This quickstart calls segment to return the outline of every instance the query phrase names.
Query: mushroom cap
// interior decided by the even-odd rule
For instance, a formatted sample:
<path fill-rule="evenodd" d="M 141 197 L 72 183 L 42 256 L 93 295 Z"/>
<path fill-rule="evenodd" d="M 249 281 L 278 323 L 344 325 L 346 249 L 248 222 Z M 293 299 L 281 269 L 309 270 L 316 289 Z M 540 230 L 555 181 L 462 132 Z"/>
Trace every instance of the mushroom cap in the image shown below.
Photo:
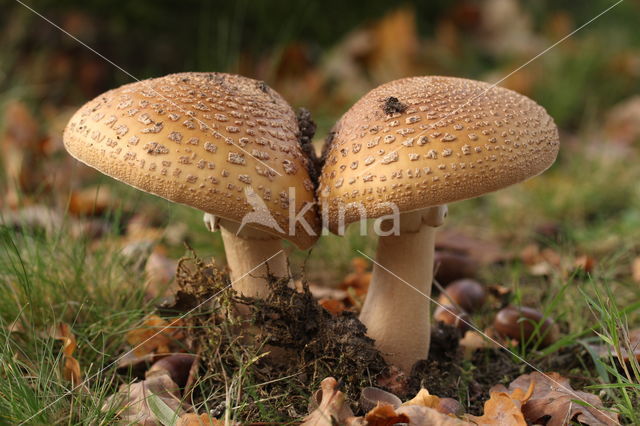
<path fill-rule="evenodd" d="M 472 80 L 438 76 L 403 78 L 384 84 L 370 91 L 346 112 L 333 129 L 333 136 L 325 150 L 325 161 L 318 189 L 318 198 L 331 230 L 336 230 L 341 208 L 345 225 L 362 219 L 358 208 L 366 210 L 368 219 L 393 213 L 388 204 L 392 203 L 403 213 L 474 197 L 497 190 L 539 174 L 554 162 L 559 149 L 558 130 L 553 120 L 543 108 L 530 99 L 511 90 Z"/>
<path fill-rule="evenodd" d="M 308 171 L 309 161 L 302 152 L 298 140 L 299 131 L 295 113 L 283 98 L 263 82 L 235 75 L 219 73 L 180 73 L 128 84 L 105 93 L 87 103 L 73 115 L 64 132 L 64 144 L 68 152 L 77 159 L 109 176 L 142 190 L 175 202 L 182 203 L 231 221 L 240 222 L 249 213 L 247 226 L 262 230 L 290 241 L 300 248 L 308 248 L 317 240 L 320 226 L 316 207 L 309 208 L 303 216 L 314 231 L 309 233 L 296 221 L 295 233 L 289 233 L 290 205 L 296 215 L 309 203 L 314 203 L 314 186 Z M 291 200 L 290 189 L 296 196 Z"/>

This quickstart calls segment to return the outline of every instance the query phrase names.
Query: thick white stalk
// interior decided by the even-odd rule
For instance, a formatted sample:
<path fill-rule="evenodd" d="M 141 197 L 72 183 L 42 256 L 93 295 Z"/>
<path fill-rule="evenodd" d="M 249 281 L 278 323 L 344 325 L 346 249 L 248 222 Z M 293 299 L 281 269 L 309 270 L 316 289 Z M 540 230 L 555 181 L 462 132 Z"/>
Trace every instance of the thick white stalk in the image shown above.
<path fill-rule="evenodd" d="M 430 344 L 430 296 L 433 277 L 433 265 L 435 238 L 435 228 L 441 224 L 446 214 L 446 205 L 415 212 L 405 213 L 400 216 L 399 235 L 381 236 L 379 240 L 374 268 L 368 293 L 359 318 L 367 327 L 367 334 L 376 341 L 376 347 L 380 350 L 387 361 L 408 373 L 416 361 L 427 358 Z"/>
<path fill-rule="evenodd" d="M 270 291 L 266 278 L 268 273 L 276 277 L 288 277 L 289 273 L 286 254 L 283 248 L 281 239 L 268 233 L 253 229 L 245 228 L 236 236 L 237 225 L 233 223 L 222 221 L 220 228 L 223 241 L 233 289 L 243 295 L 258 298 L 266 298 Z"/>

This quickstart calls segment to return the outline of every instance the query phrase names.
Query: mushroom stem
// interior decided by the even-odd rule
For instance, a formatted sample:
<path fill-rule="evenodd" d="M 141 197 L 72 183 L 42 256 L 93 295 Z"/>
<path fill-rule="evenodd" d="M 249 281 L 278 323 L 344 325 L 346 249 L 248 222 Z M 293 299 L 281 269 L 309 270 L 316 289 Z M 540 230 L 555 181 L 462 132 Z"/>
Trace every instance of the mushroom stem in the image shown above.
<path fill-rule="evenodd" d="M 237 232 L 239 225 L 233 222 L 222 220 L 220 224 L 220 228 L 223 241 L 233 289 L 244 296 L 259 298 L 266 298 L 270 292 L 266 278 L 268 274 L 278 277 L 289 277 L 287 258 L 283 248 L 281 239 L 268 233 L 251 228 L 243 228 L 238 235 Z"/>
<path fill-rule="evenodd" d="M 446 206 L 438 206 L 418 211 L 400 214 L 399 235 L 380 236 L 376 256 L 371 283 L 359 318 L 367 327 L 367 334 L 376 341 L 376 345 L 388 362 L 397 366 L 408 374 L 416 361 L 427 358 L 430 344 L 430 295 L 433 277 L 433 265 L 435 238 L 435 228 L 441 225 L 446 215 Z"/>

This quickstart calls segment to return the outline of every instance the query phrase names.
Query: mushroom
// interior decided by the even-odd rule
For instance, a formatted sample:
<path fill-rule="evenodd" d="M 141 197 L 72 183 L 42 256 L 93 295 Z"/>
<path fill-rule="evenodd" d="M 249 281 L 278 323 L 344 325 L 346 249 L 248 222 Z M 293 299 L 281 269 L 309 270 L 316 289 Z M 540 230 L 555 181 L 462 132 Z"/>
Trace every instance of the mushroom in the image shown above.
<path fill-rule="evenodd" d="M 434 233 L 445 217 L 447 203 L 479 196 L 519 182 L 541 173 L 554 162 L 559 148 L 558 131 L 552 119 L 543 108 L 528 98 L 510 90 L 467 79 L 431 76 L 400 79 L 375 88 L 358 101 L 337 123 L 325 151 L 325 160 L 317 193 L 328 229 L 341 234 L 345 225 L 367 218 L 377 218 L 373 228 L 380 234 L 371 284 L 360 317 L 387 360 L 409 373 L 415 361 L 428 357 L 430 329 L 429 303 L 433 271 Z"/>
<path fill-rule="evenodd" d="M 309 248 L 316 240 L 320 226 L 314 202 L 314 185 L 309 176 L 310 162 L 302 152 L 297 138 L 299 134 L 295 113 L 283 99 L 263 82 L 235 75 L 219 73 L 181 73 L 128 84 L 107 92 L 90 101 L 74 114 L 64 132 L 64 146 L 73 157 L 105 174 L 139 189 L 175 202 L 191 206 L 210 214 L 211 226 L 221 228 L 234 290 L 247 296 L 263 297 L 269 292 L 264 276 L 269 272 L 280 277 L 288 275 L 287 258 L 282 252 L 281 240 L 285 238 L 301 249 Z"/>

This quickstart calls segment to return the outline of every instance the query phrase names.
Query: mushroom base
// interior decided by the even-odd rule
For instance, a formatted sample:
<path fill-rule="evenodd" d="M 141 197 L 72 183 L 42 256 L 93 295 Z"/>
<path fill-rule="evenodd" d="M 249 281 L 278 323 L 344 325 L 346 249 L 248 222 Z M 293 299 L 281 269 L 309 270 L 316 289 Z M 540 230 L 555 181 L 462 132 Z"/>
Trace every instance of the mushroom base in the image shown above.
<path fill-rule="evenodd" d="M 242 295 L 257 298 L 266 298 L 270 292 L 267 275 L 271 274 L 276 277 L 285 277 L 289 276 L 287 257 L 282 245 L 281 239 L 261 231 L 246 228 L 236 235 L 238 224 L 222 220 L 220 224 L 221 235 L 224 243 L 227 261 L 230 271 L 230 276 L 233 289 Z"/>
<path fill-rule="evenodd" d="M 446 207 L 439 206 L 420 211 L 405 213 L 400 216 L 400 235 L 380 236 L 371 283 L 359 318 L 367 326 L 367 335 L 376 341 L 376 346 L 388 362 L 409 373 L 415 362 L 428 357 L 430 338 L 430 295 L 433 276 L 433 263 L 435 239 L 435 227 L 441 225 L 446 214 Z"/>

